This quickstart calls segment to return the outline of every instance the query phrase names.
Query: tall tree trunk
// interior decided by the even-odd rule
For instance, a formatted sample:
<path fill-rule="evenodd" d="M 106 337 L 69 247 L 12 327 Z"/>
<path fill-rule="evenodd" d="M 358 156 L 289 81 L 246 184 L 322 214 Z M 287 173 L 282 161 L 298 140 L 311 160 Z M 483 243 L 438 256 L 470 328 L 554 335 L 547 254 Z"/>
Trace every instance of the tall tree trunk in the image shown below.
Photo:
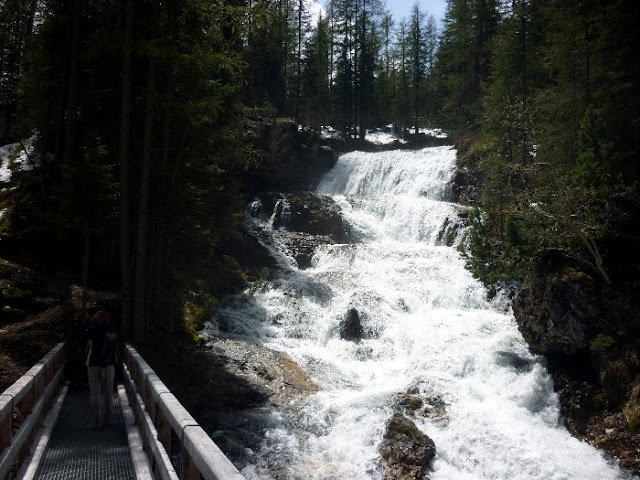
<path fill-rule="evenodd" d="M 360 140 L 365 140 L 366 136 L 366 117 L 368 89 L 367 67 L 366 63 L 368 60 L 367 58 L 368 48 L 366 36 L 367 10 L 366 0 L 363 2 L 363 6 L 360 36 L 361 34 L 360 65 L 360 71 L 359 112 L 359 136 Z"/>
<path fill-rule="evenodd" d="M 522 9 L 520 23 L 522 58 L 522 81 L 523 103 L 523 121 L 522 144 L 522 162 L 523 164 L 527 163 L 529 155 L 528 138 L 529 121 L 528 100 L 528 79 L 527 66 L 528 60 L 527 37 L 528 33 L 527 24 L 526 0 L 522 0 Z"/>
<path fill-rule="evenodd" d="M 301 114 L 301 87 L 300 89 L 302 74 L 302 48 L 303 34 L 302 30 L 303 22 L 303 11 L 304 7 L 303 0 L 299 0 L 298 9 L 298 24 L 297 33 L 298 37 L 297 54 L 297 66 L 296 89 L 296 117 L 300 123 L 302 121 Z"/>
<path fill-rule="evenodd" d="M 131 62 L 133 43 L 133 24 L 135 9 L 134 0 L 127 0 L 125 14 L 125 43 L 123 55 L 123 67 L 120 128 L 120 146 L 119 150 L 120 164 L 120 260 L 122 296 L 121 328 L 123 337 L 128 338 L 131 334 L 132 295 L 131 286 L 131 259 L 130 190 L 129 186 L 130 180 L 129 172 L 130 168 L 129 156 L 130 150 L 130 129 L 132 77 L 132 67 Z"/>
<path fill-rule="evenodd" d="M 89 263 L 90 261 L 90 235 L 89 228 L 85 226 L 84 239 L 84 250 L 83 267 L 82 282 L 83 286 L 82 291 L 82 311 L 83 315 L 87 313 L 88 293 Z"/>
<path fill-rule="evenodd" d="M 80 36 L 80 30 L 82 19 L 82 10 L 83 0 L 73 0 L 71 3 L 71 15 L 72 21 L 71 28 L 69 70 L 69 83 L 67 93 L 67 105 L 65 119 L 65 154 L 64 159 L 66 163 L 73 164 L 76 155 L 78 130 L 78 113 L 80 94 L 80 59 L 81 55 Z"/>
<path fill-rule="evenodd" d="M 174 332 L 174 318 L 173 309 L 175 303 L 173 297 L 167 295 L 167 291 L 175 291 L 167 287 L 167 253 L 168 247 L 167 243 L 166 226 L 162 223 L 158 223 L 153 230 L 154 240 L 150 244 L 149 264 L 150 278 L 153 279 L 149 286 L 149 311 L 150 319 L 156 328 L 170 335 Z"/>
<path fill-rule="evenodd" d="M 149 61 L 148 72 L 147 95 L 146 99 L 144 124 L 142 165 L 140 182 L 136 250 L 134 296 L 134 325 L 133 332 L 135 341 L 139 343 L 144 342 L 147 329 L 147 300 L 148 296 L 147 273 L 148 234 L 149 226 L 149 190 L 152 154 L 153 120 L 155 97 L 156 71 L 155 62 L 152 57 Z"/>
<path fill-rule="evenodd" d="M 359 1 L 357 0 L 354 3 L 355 10 L 352 26 L 353 31 L 352 40 L 353 61 L 352 64 L 352 84 L 353 86 L 351 94 L 351 106 L 353 118 L 353 136 L 359 135 L 359 107 L 361 99 L 360 96 L 360 70 L 359 59 L 360 57 L 358 37 L 360 32 L 358 20 L 359 20 Z"/>

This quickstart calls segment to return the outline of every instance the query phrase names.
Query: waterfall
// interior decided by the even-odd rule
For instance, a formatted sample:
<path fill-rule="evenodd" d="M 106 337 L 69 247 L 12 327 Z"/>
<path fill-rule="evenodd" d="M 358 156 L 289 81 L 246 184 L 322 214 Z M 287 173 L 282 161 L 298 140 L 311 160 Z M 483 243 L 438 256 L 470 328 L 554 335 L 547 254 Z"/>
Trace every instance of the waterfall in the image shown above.
<path fill-rule="evenodd" d="M 385 468 L 378 452 L 387 421 L 398 406 L 398 395 L 413 389 L 426 401 L 426 413 L 412 418 L 418 428 L 434 440 L 437 452 L 430 475 L 431 480 L 498 479 L 620 479 L 624 474 L 594 448 L 572 437 L 562 425 L 558 401 L 542 358 L 531 354 L 519 333 L 511 312 L 504 304 L 488 301 L 483 287 L 470 274 L 457 247 L 463 230 L 459 216 L 462 208 L 450 202 L 450 183 L 455 167 L 455 150 L 451 147 L 437 147 L 420 150 L 345 154 L 322 180 L 317 191 L 335 198 L 350 226 L 354 243 L 319 246 L 309 269 L 299 271 L 286 255 L 279 254 L 281 273 L 241 305 L 227 308 L 222 313 L 236 335 L 254 340 L 289 355 L 307 371 L 320 388 L 302 407 L 269 411 L 272 421 L 259 448 L 249 453 L 250 463 L 241 471 L 248 479 L 381 479 Z M 340 339 L 339 325 L 348 310 L 357 309 L 365 334 L 359 343 Z M 277 240 L 268 245 L 277 250 Z"/>

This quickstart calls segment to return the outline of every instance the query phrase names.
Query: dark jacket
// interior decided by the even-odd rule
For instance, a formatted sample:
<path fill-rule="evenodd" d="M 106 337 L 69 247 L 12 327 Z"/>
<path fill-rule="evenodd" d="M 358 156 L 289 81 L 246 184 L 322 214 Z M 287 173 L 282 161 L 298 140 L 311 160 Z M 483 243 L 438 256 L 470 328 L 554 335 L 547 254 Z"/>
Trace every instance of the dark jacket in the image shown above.
<path fill-rule="evenodd" d="M 89 349 L 87 357 L 86 366 L 92 366 L 105 367 L 116 364 L 116 357 L 117 337 L 111 323 L 97 323 L 91 322 L 84 336 L 88 342 Z"/>

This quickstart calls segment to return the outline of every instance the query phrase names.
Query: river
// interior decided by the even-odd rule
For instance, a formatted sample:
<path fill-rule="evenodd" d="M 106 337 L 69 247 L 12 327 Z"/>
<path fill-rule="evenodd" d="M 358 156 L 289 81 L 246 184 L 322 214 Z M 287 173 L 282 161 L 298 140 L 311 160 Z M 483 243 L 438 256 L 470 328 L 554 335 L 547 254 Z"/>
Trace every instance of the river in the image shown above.
<path fill-rule="evenodd" d="M 317 192 L 332 197 L 339 204 L 352 233 L 353 243 L 321 246 L 313 257 L 311 268 L 299 271 L 275 241 L 269 246 L 280 259 L 280 274 L 252 295 L 251 300 L 222 312 L 236 334 L 288 354 L 308 372 L 321 389 L 300 407 L 268 411 L 271 423 L 259 448 L 250 453 L 251 463 L 241 470 L 247 479 L 382 479 L 384 468 L 378 450 L 386 423 L 398 405 L 399 395 L 410 389 L 424 399 L 427 412 L 411 420 L 435 442 L 437 452 L 430 478 L 436 480 L 494 479 L 597 480 L 626 478 L 622 472 L 596 449 L 572 437 L 562 424 L 557 397 L 543 359 L 530 353 L 517 327 L 507 301 L 499 297 L 490 302 L 482 285 L 472 277 L 458 248 L 463 239 L 462 207 L 448 202 L 456 152 L 452 147 L 434 147 L 417 151 L 353 152 L 341 156 L 333 169 L 323 177 Z M 348 309 L 356 308 L 364 326 L 365 337 L 360 343 L 341 339 L 339 326 Z"/>

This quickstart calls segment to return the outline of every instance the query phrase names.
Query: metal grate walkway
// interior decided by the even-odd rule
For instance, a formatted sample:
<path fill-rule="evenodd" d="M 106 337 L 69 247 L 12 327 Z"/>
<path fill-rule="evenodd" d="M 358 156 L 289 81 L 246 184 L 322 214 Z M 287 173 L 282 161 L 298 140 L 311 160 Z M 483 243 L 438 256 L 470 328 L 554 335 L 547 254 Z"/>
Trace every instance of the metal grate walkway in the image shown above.
<path fill-rule="evenodd" d="M 35 478 L 42 480 L 125 480 L 135 478 L 126 431 L 117 395 L 114 395 L 112 424 L 100 430 L 91 430 L 86 427 L 91 422 L 89 390 L 69 390 Z"/>

